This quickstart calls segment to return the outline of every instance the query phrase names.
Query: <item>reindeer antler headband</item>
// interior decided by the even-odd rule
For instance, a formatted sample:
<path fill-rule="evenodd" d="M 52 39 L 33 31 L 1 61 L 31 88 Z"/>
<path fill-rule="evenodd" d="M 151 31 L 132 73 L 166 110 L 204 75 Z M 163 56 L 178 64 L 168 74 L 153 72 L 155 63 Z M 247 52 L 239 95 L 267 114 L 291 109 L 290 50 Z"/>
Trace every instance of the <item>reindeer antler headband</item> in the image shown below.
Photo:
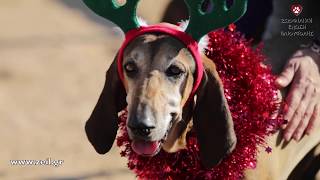
<path fill-rule="evenodd" d="M 234 0 L 232 7 L 227 8 L 226 0 L 211 0 L 214 5 L 214 8 L 212 12 L 206 13 L 200 8 L 205 0 L 185 0 L 186 5 L 187 4 L 190 16 L 189 24 L 184 32 L 162 24 L 147 26 L 141 26 L 138 22 L 136 11 L 139 0 L 127 0 L 126 4 L 121 6 L 116 3 L 115 0 L 83 0 L 85 4 L 97 14 L 111 21 L 121 28 L 126 35 L 125 40 L 119 50 L 118 57 L 118 73 L 121 80 L 123 81 L 124 79 L 122 63 L 124 50 L 130 42 L 140 35 L 148 33 L 155 33 L 155 32 L 167 34 L 181 41 L 186 46 L 193 56 L 197 67 L 195 75 L 195 80 L 190 97 L 192 98 L 200 84 L 203 74 L 203 67 L 198 48 L 198 42 L 203 36 L 212 31 L 226 26 L 238 20 L 246 12 L 247 0 Z"/>

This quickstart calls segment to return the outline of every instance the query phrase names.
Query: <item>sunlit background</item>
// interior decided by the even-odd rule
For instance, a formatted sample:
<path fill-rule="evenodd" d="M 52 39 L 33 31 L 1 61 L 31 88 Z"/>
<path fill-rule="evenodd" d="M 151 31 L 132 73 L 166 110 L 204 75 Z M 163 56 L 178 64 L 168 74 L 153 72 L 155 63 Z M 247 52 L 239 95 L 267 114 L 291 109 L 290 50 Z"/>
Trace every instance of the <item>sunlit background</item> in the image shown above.
<path fill-rule="evenodd" d="M 84 124 L 91 113 L 103 86 L 105 73 L 122 41 L 123 35 L 110 23 L 97 16 L 84 6 L 81 0 L 1 0 L 0 5 L 0 122 L 0 179 L 45 179 L 49 180 L 70 179 L 132 179 L 136 177 L 126 169 L 126 159 L 120 157 L 118 148 L 114 146 L 110 153 L 102 156 L 97 154 L 87 140 L 84 130 Z M 169 0 L 154 1 L 142 0 L 139 6 L 138 14 L 144 17 L 151 23 L 159 22 L 162 16 L 165 7 Z M 60 167 L 47 166 L 12 166 L 9 160 L 44 160 L 48 158 L 55 160 L 64 160 Z"/>

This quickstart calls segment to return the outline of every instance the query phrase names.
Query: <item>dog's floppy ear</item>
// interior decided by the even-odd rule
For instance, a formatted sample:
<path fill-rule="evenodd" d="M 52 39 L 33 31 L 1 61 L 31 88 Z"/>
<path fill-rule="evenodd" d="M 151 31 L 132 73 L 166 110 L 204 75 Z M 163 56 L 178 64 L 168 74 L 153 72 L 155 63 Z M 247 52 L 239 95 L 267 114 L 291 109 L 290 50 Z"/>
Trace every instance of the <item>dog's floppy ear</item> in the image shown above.
<path fill-rule="evenodd" d="M 125 90 L 120 79 L 119 78 L 117 72 L 117 64 L 115 59 L 107 72 L 105 84 L 101 94 L 97 103 L 89 119 L 86 123 L 85 128 L 86 133 L 89 140 L 99 154 L 105 154 L 110 150 L 115 139 L 118 127 L 118 112 L 125 108 L 126 104 L 125 98 L 126 96 Z"/>
<path fill-rule="evenodd" d="M 236 142 L 236 138 L 233 125 L 232 117 L 230 112 L 228 106 L 224 93 L 223 86 L 215 67 L 214 63 L 209 59 L 207 57 L 203 57 L 203 61 L 205 69 L 205 73 L 199 89 L 197 95 L 197 99 L 196 106 L 194 112 L 194 126 L 196 130 L 200 148 L 200 157 L 202 162 L 205 167 L 210 168 L 216 165 L 227 155 L 235 148 Z"/>

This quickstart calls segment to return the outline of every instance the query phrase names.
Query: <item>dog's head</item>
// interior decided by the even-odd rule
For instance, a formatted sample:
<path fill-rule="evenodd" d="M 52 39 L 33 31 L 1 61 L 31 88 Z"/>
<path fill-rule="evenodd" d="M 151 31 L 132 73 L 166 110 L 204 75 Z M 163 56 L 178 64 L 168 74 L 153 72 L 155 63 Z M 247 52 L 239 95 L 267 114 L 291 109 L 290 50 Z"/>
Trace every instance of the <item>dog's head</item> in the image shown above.
<path fill-rule="evenodd" d="M 106 83 L 98 102 L 90 118 L 86 124 L 86 130 L 89 140 L 95 148 L 97 152 L 103 154 L 109 151 L 116 136 L 118 113 L 127 106 L 128 111 L 127 128 L 129 136 L 132 141 L 132 147 L 134 151 L 141 155 L 148 156 L 152 156 L 158 153 L 161 148 L 168 152 L 175 152 L 185 147 L 186 141 L 186 133 L 193 127 L 197 134 L 200 147 L 200 154 L 203 164 L 209 168 L 216 164 L 235 147 L 236 139 L 233 127 L 233 123 L 223 91 L 223 87 L 213 62 L 204 56 L 203 61 L 205 69 L 204 75 L 195 100 L 188 101 L 191 92 L 193 87 L 195 69 L 197 68 L 192 55 L 182 42 L 170 36 L 159 33 L 154 34 L 145 34 L 138 37 L 128 45 L 124 51 L 122 65 L 124 72 L 124 80 L 122 83 L 117 75 L 116 60 L 111 66 L 107 73 Z"/>
<path fill-rule="evenodd" d="M 181 42 L 167 35 L 153 34 L 146 34 L 135 39 L 124 51 L 123 66 L 125 78 L 125 86 L 127 90 L 128 116 L 127 127 L 130 138 L 133 140 L 132 147 L 138 154 L 151 156 L 157 153 L 160 148 L 161 142 L 165 144 L 167 136 L 173 124 L 182 120 L 182 108 L 191 92 L 193 80 L 193 73 L 195 70 L 195 64 L 190 53 Z"/>

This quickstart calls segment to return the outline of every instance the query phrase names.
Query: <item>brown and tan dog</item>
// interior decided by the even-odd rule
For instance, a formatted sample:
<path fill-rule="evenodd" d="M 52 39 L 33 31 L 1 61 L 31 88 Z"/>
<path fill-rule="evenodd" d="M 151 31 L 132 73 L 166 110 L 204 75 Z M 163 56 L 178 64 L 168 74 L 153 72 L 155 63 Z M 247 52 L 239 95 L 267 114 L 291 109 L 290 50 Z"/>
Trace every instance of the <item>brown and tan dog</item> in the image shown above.
<path fill-rule="evenodd" d="M 236 138 L 231 115 L 223 91 L 223 87 L 213 62 L 203 55 L 203 62 L 205 69 L 205 74 L 198 91 L 195 102 L 187 101 L 193 85 L 195 65 L 192 55 L 181 42 L 167 35 L 159 34 L 145 34 L 134 40 L 125 50 L 124 55 L 123 66 L 125 77 L 124 86 L 118 77 L 116 59 L 112 64 L 107 73 L 105 86 L 94 110 L 85 127 L 88 138 L 98 153 L 103 154 L 109 151 L 115 139 L 118 127 L 118 113 L 127 107 L 128 111 L 127 129 L 132 142 L 132 148 L 139 154 L 147 156 L 153 156 L 162 148 L 168 152 L 175 152 L 186 147 L 186 133 L 192 128 L 196 128 L 200 147 L 200 156 L 204 166 L 211 167 L 218 163 L 233 150 L 236 144 Z M 299 143 L 293 142 L 284 145 L 279 142 L 281 134 L 276 134 L 270 138 L 270 143 L 273 147 L 273 153 L 267 154 L 262 151 L 259 155 L 257 169 L 246 172 L 246 179 L 286 179 L 297 165 L 320 141 L 320 131 L 305 137 Z M 320 156 L 318 149 L 312 157 Z"/>

